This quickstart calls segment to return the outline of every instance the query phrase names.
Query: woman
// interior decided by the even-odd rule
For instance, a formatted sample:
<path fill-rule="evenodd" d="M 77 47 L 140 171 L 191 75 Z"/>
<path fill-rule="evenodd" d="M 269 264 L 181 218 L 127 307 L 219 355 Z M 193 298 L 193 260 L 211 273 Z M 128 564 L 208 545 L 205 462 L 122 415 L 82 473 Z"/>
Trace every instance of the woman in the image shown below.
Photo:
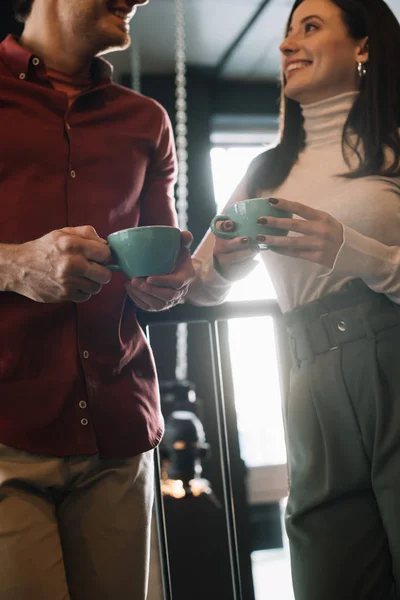
<path fill-rule="evenodd" d="M 281 138 L 277 146 L 256 158 L 229 202 L 260 196 L 272 196 L 271 204 L 294 214 L 294 219 L 261 218 L 261 224 L 289 230 L 289 236 L 261 236 L 269 251 L 261 253 L 275 288 L 289 333 L 294 360 L 289 393 L 284 409 L 290 481 L 286 521 L 291 550 L 293 583 L 297 600 L 384 600 L 400 597 L 400 335 L 400 65 L 400 25 L 383 0 L 296 0 L 289 18 L 286 36 L 281 46 L 282 64 Z M 246 238 L 226 241 L 208 234 L 194 255 L 197 277 L 189 292 L 188 301 L 204 305 L 222 301 L 232 282 L 253 268 L 255 251 Z"/>

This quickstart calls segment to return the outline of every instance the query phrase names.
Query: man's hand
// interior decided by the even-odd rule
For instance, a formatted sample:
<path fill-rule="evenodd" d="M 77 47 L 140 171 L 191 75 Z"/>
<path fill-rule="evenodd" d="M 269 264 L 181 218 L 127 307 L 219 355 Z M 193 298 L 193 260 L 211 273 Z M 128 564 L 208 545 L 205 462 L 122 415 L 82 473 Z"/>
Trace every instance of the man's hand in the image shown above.
<path fill-rule="evenodd" d="M 129 296 L 138 307 L 147 311 L 160 311 L 168 309 L 180 302 L 185 296 L 188 290 L 190 284 L 194 278 L 194 270 L 189 249 L 193 239 L 191 233 L 184 230 L 181 234 L 181 250 L 174 268 L 170 274 L 159 276 L 150 276 L 146 278 L 139 278 L 133 279 L 126 284 L 126 289 Z"/>
<path fill-rule="evenodd" d="M 111 259 L 110 251 L 105 240 L 99 237 L 94 229 L 90 226 L 79 226 L 53 231 L 39 239 L 15 246 L 13 250 L 13 259 L 15 267 L 15 280 L 10 291 L 23 295 L 37 302 L 48 303 L 55 303 L 69 301 L 80 303 L 88 300 L 93 294 L 97 294 L 101 289 L 103 285 L 109 282 L 112 274 L 104 265 Z"/>

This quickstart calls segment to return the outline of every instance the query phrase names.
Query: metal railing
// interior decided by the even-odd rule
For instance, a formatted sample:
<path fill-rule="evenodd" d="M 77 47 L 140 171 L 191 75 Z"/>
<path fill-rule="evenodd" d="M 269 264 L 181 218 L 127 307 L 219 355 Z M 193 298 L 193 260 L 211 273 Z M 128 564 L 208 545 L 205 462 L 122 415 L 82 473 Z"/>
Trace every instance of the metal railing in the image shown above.
<path fill-rule="evenodd" d="M 159 313 L 140 313 L 139 320 L 141 324 L 146 330 L 149 340 L 151 336 L 150 329 L 154 326 L 202 323 L 208 324 L 210 339 L 213 383 L 216 403 L 218 438 L 223 488 L 223 496 L 227 530 L 233 594 L 233 600 L 243 600 L 235 514 L 235 509 L 232 491 L 232 482 L 226 414 L 219 334 L 219 324 L 230 319 L 257 317 L 273 317 L 275 327 L 275 337 L 278 342 L 278 354 L 282 373 L 290 366 L 287 361 L 288 353 L 283 328 L 280 322 L 281 312 L 275 300 L 226 302 L 220 305 L 211 307 L 198 307 L 187 304 L 182 304 L 168 311 Z M 166 532 L 166 524 L 160 483 L 161 479 L 160 456 L 157 448 L 155 455 L 155 476 L 156 480 L 155 501 L 164 600 L 173 600 L 172 588 L 168 552 L 168 542 Z"/>

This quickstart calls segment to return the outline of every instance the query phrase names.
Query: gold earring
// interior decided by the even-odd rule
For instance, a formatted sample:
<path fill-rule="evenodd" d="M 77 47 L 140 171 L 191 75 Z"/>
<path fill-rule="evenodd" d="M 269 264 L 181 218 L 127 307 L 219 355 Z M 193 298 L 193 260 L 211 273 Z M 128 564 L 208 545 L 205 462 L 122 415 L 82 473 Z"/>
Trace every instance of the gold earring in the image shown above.
<path fill-rule="evenodd" d="M 362 62 L 358 62 L 358 74 L 360 78 L 361 79 L 365 77 L 367 73 L 366 64 Z"/>

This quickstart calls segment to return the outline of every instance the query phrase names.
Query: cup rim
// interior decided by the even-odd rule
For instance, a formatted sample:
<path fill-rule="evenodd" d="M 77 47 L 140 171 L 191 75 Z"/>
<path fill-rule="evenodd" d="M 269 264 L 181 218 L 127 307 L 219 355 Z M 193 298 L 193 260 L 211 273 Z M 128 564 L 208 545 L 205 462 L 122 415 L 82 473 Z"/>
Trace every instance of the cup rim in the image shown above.
<path fill-rule="evenodd" d="M 259 200 L 264 200 L 268 201 L 271 196 L 267 196 L 263 197 L 259 197 L 249 198 L 242 200 L 238 200 L 238 201 L 231 204 L 230 206 L 235 205 L 233 204 L 245 203 L 254 201 Z"/>
<path fill-rule="evenodd" d="M 107 238 L 111 236 L 119 234 L 124 233 L 131 230 L 156 229 L 154 228 L 162 229 L 166 229 L 170 230 L 173 229 L 179 231 L 180 231 L 179 227 L 175 226 L 161 225 L 150 225 L 148 226 L 143 226 L 131 227 L 115 231 L 115 232 L 110 233 L 107 237 Z"/>

